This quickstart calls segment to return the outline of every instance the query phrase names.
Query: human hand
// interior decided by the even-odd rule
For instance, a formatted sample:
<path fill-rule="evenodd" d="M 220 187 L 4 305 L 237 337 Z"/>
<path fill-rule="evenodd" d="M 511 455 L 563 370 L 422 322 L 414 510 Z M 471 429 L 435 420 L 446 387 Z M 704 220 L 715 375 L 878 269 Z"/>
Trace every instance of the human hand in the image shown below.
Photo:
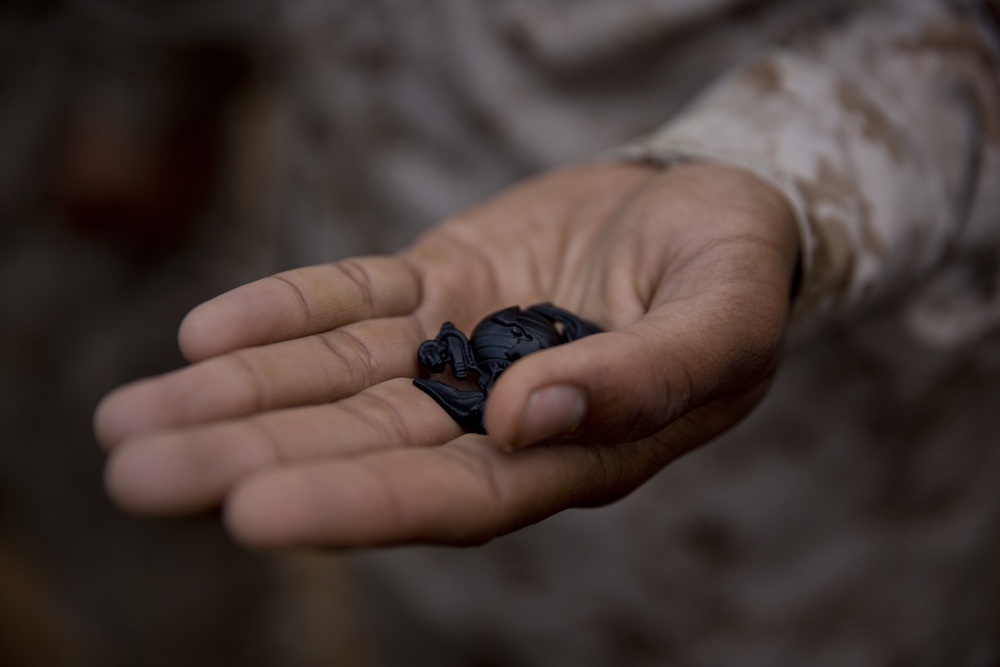
<path fill-rule="evenodd" d="M 733 426 L 762 398 L 776 366 L 788 316 L 790 286 L 798 254 L 798 235 L 788 205 L 771 187 L 740 171 L 705 164 L 662 169 L 604 164 L 571 168 L 531 180 L 439 226 L 397 256 L 364 258 L 286 272 L 236 289 L 195 308 L 180 326 L 179 343 L 191 367 L 126 386 L 107 396 L 94 416 L 98 439 L 110 453 L 106 481 L 110 495 L 127 510 L 148 515 L 187 513 L 222 505 L 229 530 L 248 546 L 318 545 L 344 547 L 420 542 L 477 544 L 569 508 L 602 504 L 626 495 L 675 458 Z M 448 320 L 467 333 L 482 316 L 509 305 L 526 305 L 549 301 L 601 325 L 608 331 L 528 356 L 503 373 L 487 400 L 487 436 L 466 434 L 410 380 L 419 374 L 415 350 Z"/>

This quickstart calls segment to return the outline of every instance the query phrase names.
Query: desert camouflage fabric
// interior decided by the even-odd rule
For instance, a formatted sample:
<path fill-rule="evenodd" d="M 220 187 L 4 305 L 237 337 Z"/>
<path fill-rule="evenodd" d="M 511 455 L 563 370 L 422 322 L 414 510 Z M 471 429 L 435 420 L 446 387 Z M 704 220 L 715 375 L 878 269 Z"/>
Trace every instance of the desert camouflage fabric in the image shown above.
<path fill-rule="evenodd" d="M 487 162 L 480 174 L 512 161 L 531 169 L 587 158 L 637 160 L 664 166 L 703 159 L 746 168 L 783 191 L 796 212 L 802 236 L 803 277 L 796 299 L 796 327 L 772 394 L 751 418 L 721 440 L 675 464 L 634 495 L 606 509 L 571 512 L 472 552 L 431 549 L 372 555 L 364 560 L 382 650 L 399 664 L 488 665 L 986 665 L 1000 662 L 1000 493 L 1000 433 L 995 415 L 1000 403 L 1000 245 L 1000 96 L 991 11 L 986 5 L 926 2 L 589 2 L 435 3 L 433 19 L 450 37 L 433 48 L 459 97 L 449 112 L 421 116 L 427 124 L 473 116 L 502 150 L 469 144 L 456 156 Z M 431 150 L 424 159 L 443 161 L 399 182 L 423 184 L 449 162 Z M 461 125 L 442 136 L 465 143 Z"/>
<path fill-rule="evenodd" d="M 803 39 L 769 50 L 724 78 L 664 128 L 632 150 L 637 154 L 660 163 L 689 158 L 720 161 L 750 169 L 782 190 L 796 209 L 803 238 L 805 280 L 798 298 L 798 310 L 834 314 L 846 312 L 907 285 L 959 253 L 966 262 L 969 249 L 996 242 L 998 151 L 1000 136 L 996 55 L 986 27 L 971 20 L 972 16 L 928 2 L 877 3 Z"/>

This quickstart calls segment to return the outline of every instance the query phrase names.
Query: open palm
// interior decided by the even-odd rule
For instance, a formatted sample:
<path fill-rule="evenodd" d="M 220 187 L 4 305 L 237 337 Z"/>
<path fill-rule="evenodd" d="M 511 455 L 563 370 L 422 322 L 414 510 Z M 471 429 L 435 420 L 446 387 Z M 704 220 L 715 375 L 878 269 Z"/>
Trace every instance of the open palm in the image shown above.
<path fill-rule="evenodd" d="M 106 483 L 114 500 L 140 514 L 175 514 L 223 506 L 228 527 L 238 539 L 255 546 L 311 544 L 344 547 L 416 542 L 479 543 L 566 509 L 609 502 L 630 492 L 672 460 L 735 424 L 763 396 L 777 360 L 787 321 L 789 288 L 797 255 L 797 236 L 790 211 L 776 192 L 742 172 L 703 164 L 662 169 L 606 164 L 565 169 L 531 181 L 435 228 L 397 256 L 363 258 L 291 271 L 236 289 L 196 308 L 181 325 L 180 344 L 192 366 L 121 388 L 104 399 L 96 415 L 97 438 L 111 452 Z M 410 380 L 420 374 L 415 349 L 448 319 L 466 333 L 484 315 L 510 305 L 528 306 L 546 300 L 601 325 L 606 332 L 534 354 L 503 373 L 486 405 L 487 436 L 466 434 Z"/>

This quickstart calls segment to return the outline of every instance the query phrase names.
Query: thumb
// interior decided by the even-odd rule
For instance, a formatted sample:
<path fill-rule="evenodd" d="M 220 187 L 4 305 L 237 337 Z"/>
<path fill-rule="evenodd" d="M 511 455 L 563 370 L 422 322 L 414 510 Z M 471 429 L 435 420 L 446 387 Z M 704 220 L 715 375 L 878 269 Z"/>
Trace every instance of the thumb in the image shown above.
<path fill-rule="evenodd" d="M 674 421 L 702 405 L 729 397 L 744 399 L 747 393 L 759 395 L 773 373 L 784 333 L 784 316 L 769 324 L 758 318 L 733 318 L 731 309 L 726 317 L 693 318 L 669 313 L 651 314 L 619 330 L 597 334 L 526 357 L 504 372 L 490 395 L 486 412 L 486 426 L 492 440 L 503 449 L 517 449 L 571 432 L 576 440 L 598 443 L 630 443 L 657 433 Z M 704 425 L 705 440 L 736 422 L 750 409 L 745 400 L 733 400 L 733 411 L 710 410 L 716 423 Z"/>

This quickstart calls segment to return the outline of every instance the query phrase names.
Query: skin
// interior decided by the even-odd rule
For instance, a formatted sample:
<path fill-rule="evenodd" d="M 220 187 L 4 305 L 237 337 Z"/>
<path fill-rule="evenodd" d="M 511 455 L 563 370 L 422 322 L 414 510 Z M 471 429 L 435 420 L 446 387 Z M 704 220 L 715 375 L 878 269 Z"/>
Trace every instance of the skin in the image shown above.
<path fill-rule="evenodd" d="M 174 515 L 221 507 L 227 527 L 237 539 L 252 547 L 321 546 L 343 548 L 406 543 L 479 544 L 572 507 L 601 505 L 626 496 L 667 464 L 734 425 L 763 397 L 777 364 L 787 325 L 790 287 L 800 247 L 794 219 L 784 199 L 768 185 L 741 171 L 697 163 L 663 170 L 632 165 L 600 164 L 569 168 L 534 178 L 438 226 L 396 256 L 362 258 L 286 272 L 233 290 L 193 309 L 181 325 L 178 341 L 191 366 L 118 389 L 103 400 L 94 418 L 97 437 L 108 453 L 107 491 L 122 508 L 143 515 Z M 527 357 L 502 374 L 489 399 L 485 418 L 490 437 L 463 434 L 447 415 L 409 381 L 419 374 L 415 350 L 448 319 L 467 332 L 481 317 L 504 306 L 550 301 L 602 326 L 607 331 Z"/>

